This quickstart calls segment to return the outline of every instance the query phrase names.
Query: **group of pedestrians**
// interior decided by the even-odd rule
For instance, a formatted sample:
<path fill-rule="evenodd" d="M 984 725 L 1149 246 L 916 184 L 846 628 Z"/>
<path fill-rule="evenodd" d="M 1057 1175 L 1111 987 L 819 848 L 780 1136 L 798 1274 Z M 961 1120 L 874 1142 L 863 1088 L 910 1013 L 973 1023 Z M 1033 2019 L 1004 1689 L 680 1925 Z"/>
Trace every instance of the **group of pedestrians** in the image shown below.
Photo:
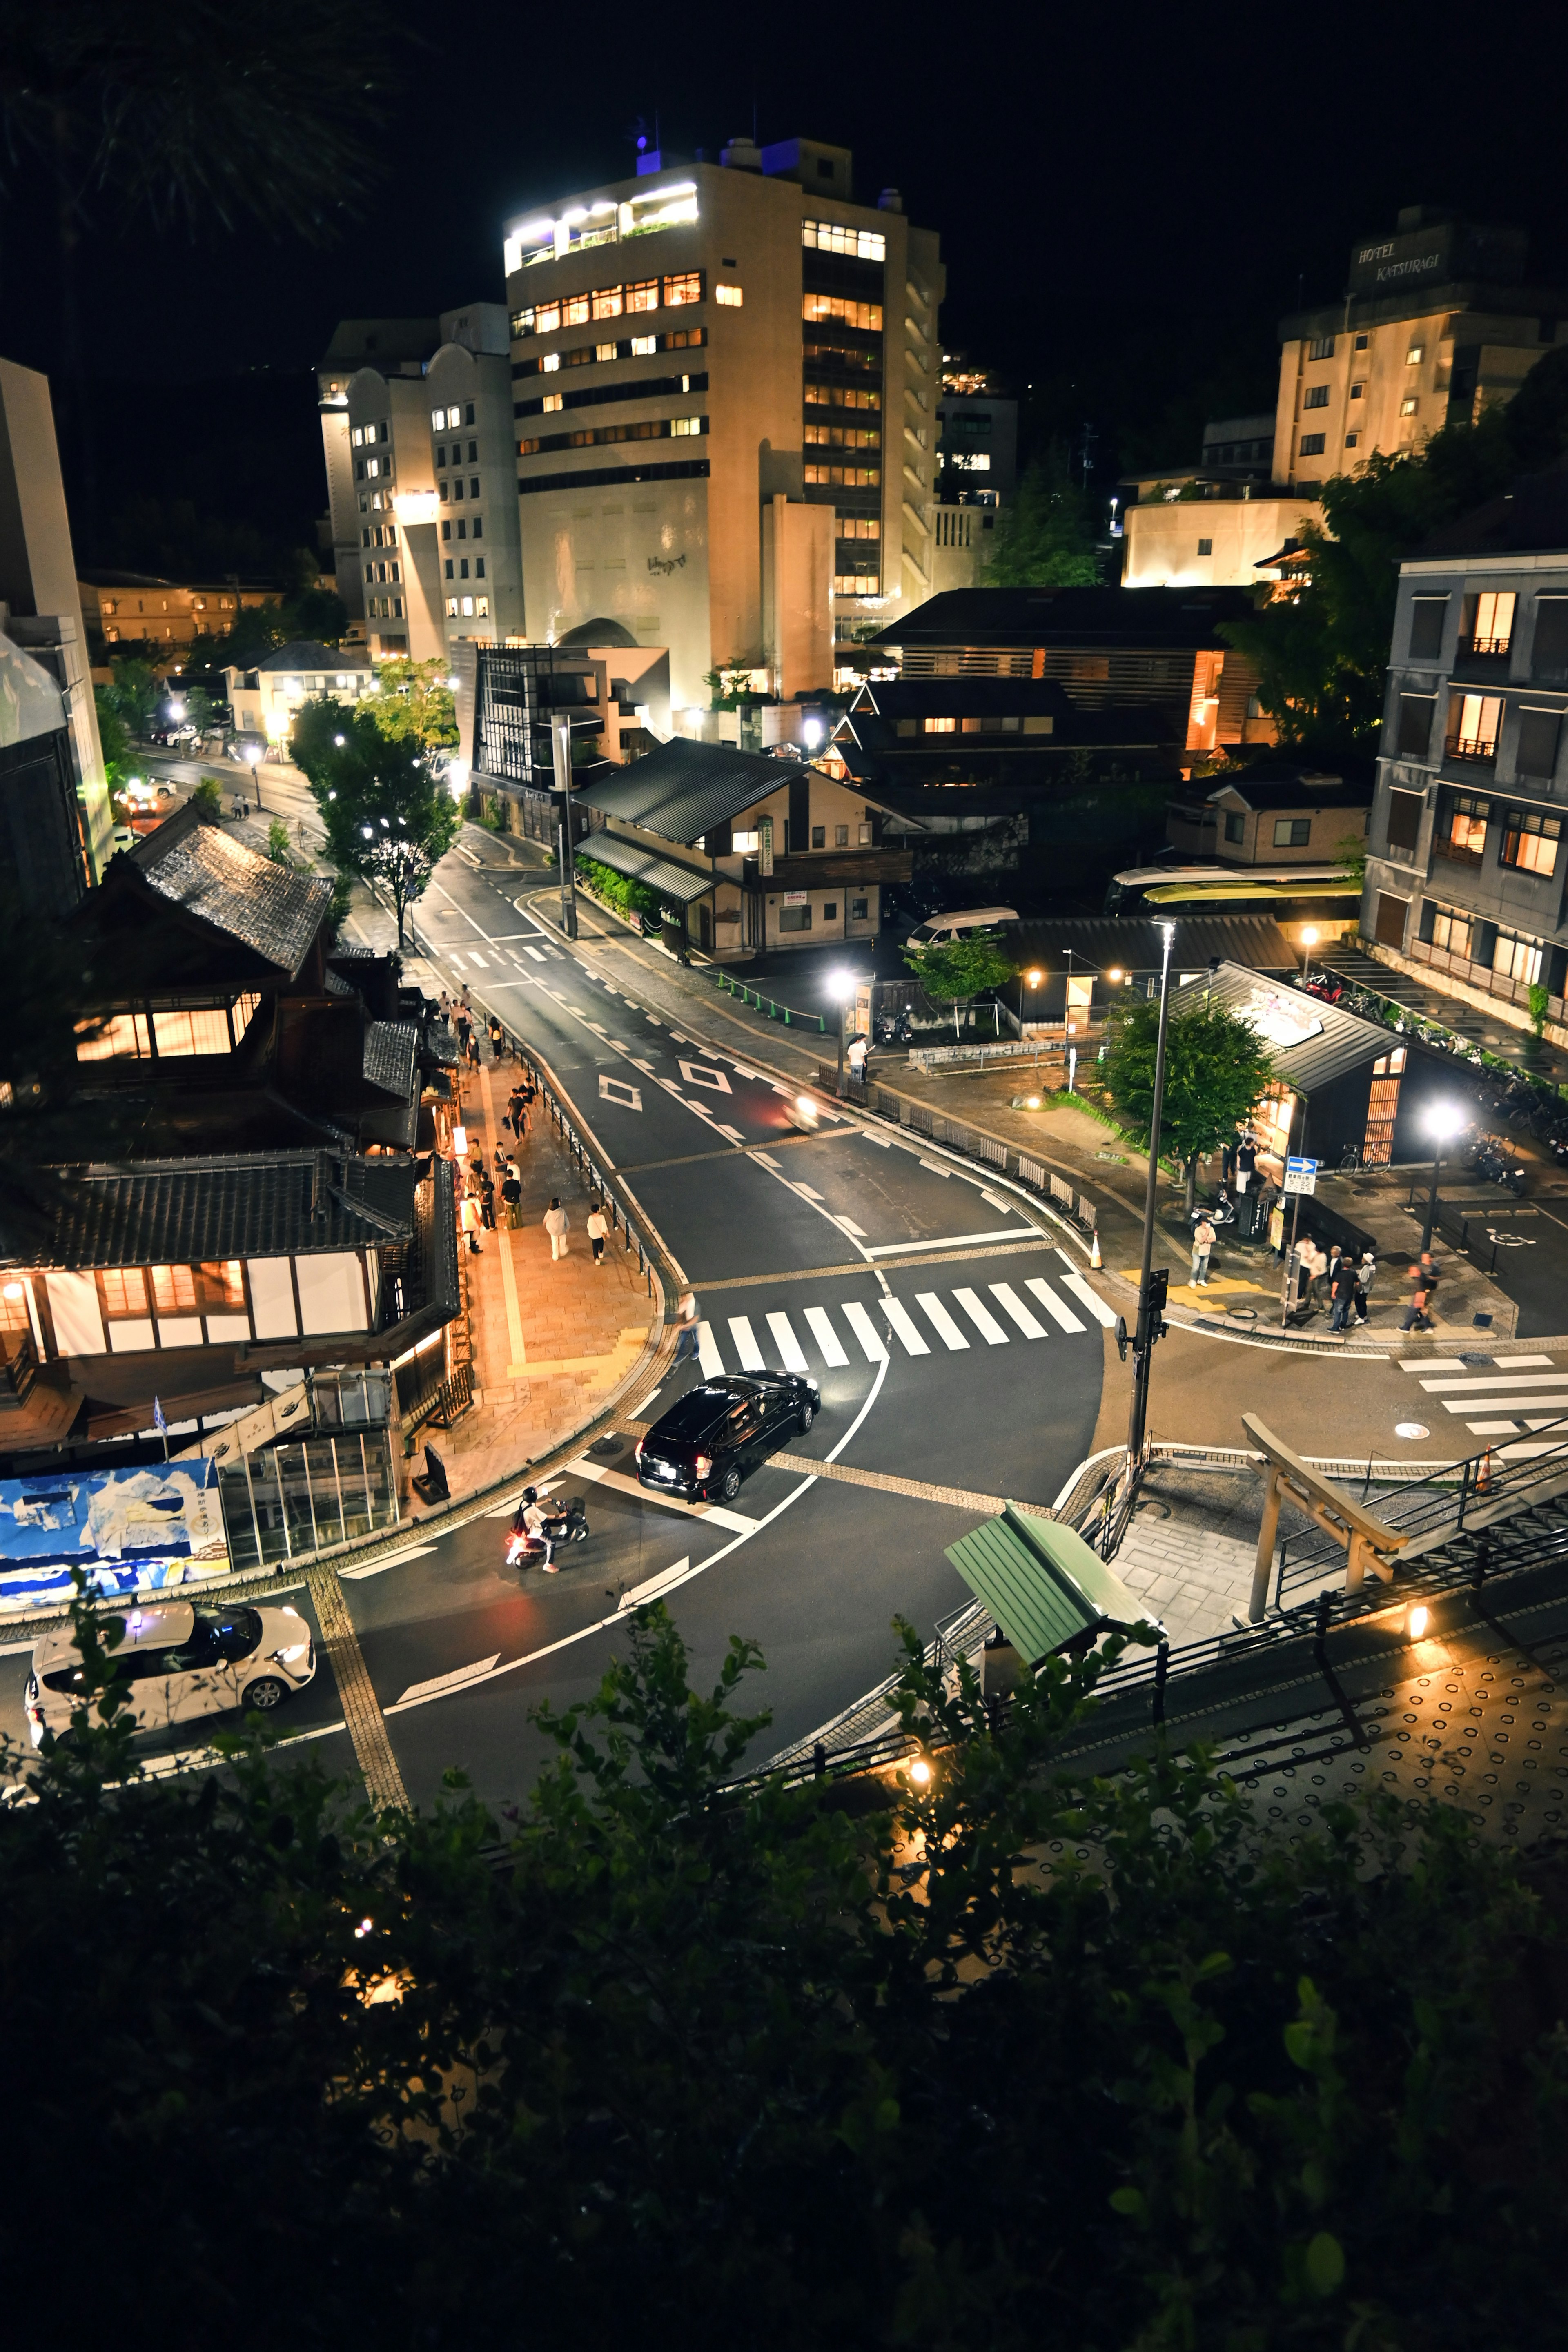
<path fill-rule="evenodd" d="M 1296 1310 L 1330 1308 L 1330 1329 L 1342 1332 L 1369 1320 L 1369 1302 L 1378 1271 L 1375 1253 L 1368 1247 L 1358 1258 L 1337 1243 L 1326 1246 L 1305 1233 L 1299 1237 L 1290 1256 L 1289 1280 L 1290 1300 Z"/>
<path fill-rule="evenodd" d="M 501 1123 L 511 1141 L 498 1143 L 489 1162 L 479 1144 L 475 1143 L 466 1171 L 460 1218 L 470 1255 L 483 1255 L 482 1233 L 499 1228 L 514 1231 L 521 1226 L 522 1190 L 521 1155 L 525 1146 L 537 1090 L 526 1066 L 513 1081 Z M 466 1063 L 477 1067 L 479 1055 L 475 1018 L 466 997 L 452 1002 L 444 993 L 441 1002 Z M 570 1219 L 559 1198 L 552 1197 L 542 1221 L 551 1243 L 552 1262 L 558 1262 L 569 1255 Z M 611 1227 L 601 1199 L 593 1197 L 584 1228 L 595 1266 L 601 1265 Z M 504 1031 L 493 1014 L 488 1024 L 493 1060 L 501 1060 L 505 1048 Z"/>

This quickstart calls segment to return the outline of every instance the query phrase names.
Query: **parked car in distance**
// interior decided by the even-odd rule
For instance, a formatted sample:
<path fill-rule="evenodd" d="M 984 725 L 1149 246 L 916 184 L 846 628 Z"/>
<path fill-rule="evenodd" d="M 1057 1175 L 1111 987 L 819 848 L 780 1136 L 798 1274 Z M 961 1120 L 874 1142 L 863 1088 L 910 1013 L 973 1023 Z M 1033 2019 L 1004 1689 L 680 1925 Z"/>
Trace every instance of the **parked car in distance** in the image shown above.
<path fill-rule="evenodd" d="M 187 1601 L 131 1608 L 102 1622 L 122 1627 L 122 1638 L 110 1654 L 115 1668 L 128 1682 L 127 1695 L 137 1728 L 152 1730 L 240 1707 L 268 1713 L 310 1682 L 316 1670 L 313 1641 L 308 1623 L 289 1605 L 199 1610 Z M 85 1666 L 72 1625 L 52 1629 L 34 1646 L 25 1703 L 31 1743 L 41 1746 L 46 1730 L 62 1734 L 88 1692 Z"/>
<path fill-rule="evenodd" d="M 818 1383 L 805 1377 L 784 1371 L 712 1378 L 686 1391 L 637 1443 L 636 1455 L 638 1480 L 645 1487 L 696 1500 L 734 1497 L 745 1475 L 781 1445 L 791 1433 L 809 1430 L 821 1402 Z"/>
<path fill-rule="evenodd" d="M 941 942 L 945 943 L 973 931 L 995 929 L 1020 919 L 1016 910 L 1007 907 L 987 907 L 934 914 L 913 929 L 909 935 L 909 946 L 917 947 Z"/>

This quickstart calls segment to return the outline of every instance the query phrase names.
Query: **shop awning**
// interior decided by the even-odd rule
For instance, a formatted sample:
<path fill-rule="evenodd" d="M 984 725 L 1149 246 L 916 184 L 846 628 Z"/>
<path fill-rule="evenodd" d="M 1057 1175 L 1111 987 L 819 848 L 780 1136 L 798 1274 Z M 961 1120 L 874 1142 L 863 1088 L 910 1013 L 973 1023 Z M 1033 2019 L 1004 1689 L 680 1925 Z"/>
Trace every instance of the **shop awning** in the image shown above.
<path fill-rule="evenodd" d="M 598 862 L 630 879 L 640 881 L 664 897 L 686 904 L 702 897 L 713 889 L 713 875 L 658 856 L 656 852 L 605 830 L 592 833 L 578 843 L 576 856 Z"/>
<path fill-rule="evenodd" d="M 1006 1639 L 1027 1663 L 1034 1665 L 1080 1635 L 1128 1631 L 1138 1622 L 1159 1622 L 1073 1528 L 1007 1504 L 1003 1513 L 946 1549 L 946 1555 L 979 1601 L 988 1608 Z"/>

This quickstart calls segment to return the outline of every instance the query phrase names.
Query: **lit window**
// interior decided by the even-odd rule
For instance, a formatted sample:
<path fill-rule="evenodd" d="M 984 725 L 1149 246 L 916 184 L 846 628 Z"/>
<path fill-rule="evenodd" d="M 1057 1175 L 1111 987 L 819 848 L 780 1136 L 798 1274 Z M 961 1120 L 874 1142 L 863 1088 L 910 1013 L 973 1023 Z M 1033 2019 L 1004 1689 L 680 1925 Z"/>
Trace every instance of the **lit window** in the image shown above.
<path fill-rule="evenodd" d="M 446 600 L 446 613 L 447 617 L 457 617 L 458 613 L 458 603 L 457 597 L 452 597 Z"/>
<path fill-rule="evenodd" d="M 1510 809 L 1505 814 L 1500 862 L 1505 866 L 1547 877 L 1554 871 L 1561 832 L 1561 819 L 1536 812 Z"/>
<path fill-rule="evenodd" d="M 1402 400 L 1399 412 L 1402 416 L 1411 416 L 1418 412 L 1418 399 L 1412 396 Z"/>
<path fill-rule="evenodd" d="M 1483 856 L 1490 805 L 1487 800 L 1466 794 L 1455 795 L 1449 813 L 1447 835 L 1438 835 L 1436 845 L 1438 855 L 1458 861 L 1479 863 Z"/>
<path fill-rule="evenodd" d="M 363 446 L 364 438 L 364 432 L 362 426 L 354 426 L 352 430 L 351 437 L 353 446 L 357 448 Z"/>
<path fill-rule="evenodd" d="M 881 332 L 883 320 L 881 305 L 857 301 L 845 298 L 806 292 L 803 299 L 803 320 L 807 322 L 834 320 L 865 331 Z"/>
<path fill-rule="evenodd" d="M 1420 363 L 1424 357 L 1424 344 L 1413 344 L 1407 349 L 1405 364 L 1415 365 Z"/>
<path fill-rule="evenodd" d="M 1515 593 L 1510 592 L 1486 592 L 1476 595 L 1469 630 L 1470 651 L 1477 654 L 1500 655 L 1508 652 L 1510 646 L 1516 603 Z"/>
<path fill-rule="evenodd" d="M 1454 698 L 1455 727 L 1448 747 L 1451 757 L 1489 760 L 1495 756 L 1503 705 L 1500 698 L 1467 693 Z"/>
<path fill-rule="evenodd" d="M 700 435 L 704 427 L 704 419 L 700 416 L 671 419 L 669 429 L 672 436 L 681 436 Z"/>
<path fill-rule="evenodd" d="M 542 362 L 542 372 L 548 373 L 559 372 L 563 361 L 560 352 L 545 354 Z"/>
<path fill-rule="evenodd" d="M 873 596 L 880 594 L 880 575 L 877 572 L 835 573 L 834 580 L 834 593 L 838 595 L 858 596 Z"/>
<path fill-rule="evenodd" d="M 703 300 L 702 271 L 692 271 L 665 278 L 663 283 L 666 307 L 682 307 Z"/>
<path fill-rule="evenodd" d="M 365 469 L 366 477 L 373 479 L 378 478 L 382 470 L 381 460 L 377 458 L 373 458 L 366 461 Z"/>
<path fill-rule="evenodd" d="M 839 224 L 808 219 L 802 222 L 803 246 L 807 248 L 840 254 L 861 259 L 880 262 L 885 259 L 886 241 L 883 233 L 845 226 Z"/>
<path fill-rule="evenodd" d="M 929 734 L 940 734 L 957 732 L 957 719 L 952 717 L 939 718 L 926 717 L 921 723 L 922 732 Z"/>
<path fill-rule="evenodd" d="M 599 362 L 613 361 L 616 355 L 616 347 L 614 342 L 596 344 L 594 353 L 595 361 Z"/>
<path fill-rule="evenodd" d="M 535 311 L 533 331 L 542 334 L 557 331 L 561 325 L 561 307 L 558 301 L 552 304 L 539 306 Z"/>
<path fill-rule="evenodd" d="M 562 323 L 567 326 L 577 325 L 587 322 L 590 315 L 590 300 L 586 294 L 565 298 L 562 305 Z"/>
<path fill-rule="evenodd" d="M 592 297 L 592 316 L 595 320 L 616 318 L 623 313 L 623 290 L 618 285 L 595 290 Z"/>
<path fill-rule="evenodd" d="M 875 541 L 880 538 L 880 518 L 841 515 L 837 520 L 837 537 L 846 541 Z"/>
<path fill-rule="evenodd" d="M 473 617 L 474 599 L 470 594 L 460 598 L 460 609 L 463 617 Z"/>
<path fill-rule="evenodd" d="M 144 1317 L 147 1312 L 145 1278 L 142 1268 L 103 1270 L 97 1276 L 104 1313 L 107 1318 Z"/>
<path fill-rule="evenodd" d="M 197 1304 L 195 1269 L 186 1265 L 155 1266 L 150 1268 L 155 1311 L 162 1317 L 194 1312 Z"/>
<path fill-rule="evenodd" d="M 488 596 L 479 596 L 475 599 L 475 616 L 480 618 L 489 618 L 489 601 Z"/>
<path fill-rule="evenodd" d="M 1540 943 L 1521 939 L 1506 933 L 1499 933 L 1493 953 L 1493 970 L 1498 975 L 1527 985 L 1533 985 L 1540 980 L 1543 951 Z"/>
<path fill-rule="evenodd" d="M 542 405 L 544 413 L 552 413 L 561 411 L 563 407 L 563 394 L 556 394 L 544 395 Z"/>
<path fill-rule="evenodd" d="M 1433 945 L 1465 960 L 1470 959 L 1473 941 L 1473 926 L 1469 918 L 1438 907 L 1434 913 Z"/>
<path fill-rule="evenodd" d="M 658 309 L 659 301 L 659 281 L 656 279 L 628 285 L 626 289 L 626 307 L 628 313 L 649 312 Z"/>
<path fill-rule="evenodd" d="M 650 335 L 631 338 L 630 348 L 632 355 L 640 356 L 653 355 L 658 351 L 658 338 Z"/>
<path fill-rule="evenodd" d="M 743 289 L 738 285 L 716 283 L 714 289 L 714 299 L 717 304 L 722 307 L 743 307 Z"/>

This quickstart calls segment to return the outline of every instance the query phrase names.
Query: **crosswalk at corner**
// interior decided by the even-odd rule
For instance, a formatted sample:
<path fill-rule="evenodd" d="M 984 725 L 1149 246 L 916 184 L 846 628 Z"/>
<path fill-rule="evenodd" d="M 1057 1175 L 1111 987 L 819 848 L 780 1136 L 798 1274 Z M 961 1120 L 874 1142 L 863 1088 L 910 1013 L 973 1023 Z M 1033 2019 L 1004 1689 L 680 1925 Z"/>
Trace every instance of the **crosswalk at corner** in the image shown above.
<path fill-rule="evenodd" d="M 1405 1359 L 1400 1367 L 1423 1391 L 1422 1408 L 1460 1417 L 1469 1433 L 1485 1439 L 1531 1438 L 1521 1444 L 1498 1445 L 1499 1458 L 1528 1458 L 1568 1441 L 1568 1370 L 1557 1370 L 1552 1355 L 1524 1354 L 1503 1358 L 1471 1353 L 1464 1357 Z"/>
<path fill-rule="evenodd" d="M 705 1377 L 782 1368 L 795 1372 L 883 1362 L 897 1357 L 922 1358 L 1063 1337 L 1091 1337 L 1092 1326 L 1078 1309 L 1088 1308 L 1095 1323 L 1109 1327 L 1116 1320 L 1088 1284 L 1071 1273 L 1058 1277 L 1060 1287 L 1040 1276 L 916 1293 L 910 1298 L 854 1299 L 800 1309 L 773 1308 L 760 1315 L 708 1318 L 698 1322 L 699 1360 Z"/>

